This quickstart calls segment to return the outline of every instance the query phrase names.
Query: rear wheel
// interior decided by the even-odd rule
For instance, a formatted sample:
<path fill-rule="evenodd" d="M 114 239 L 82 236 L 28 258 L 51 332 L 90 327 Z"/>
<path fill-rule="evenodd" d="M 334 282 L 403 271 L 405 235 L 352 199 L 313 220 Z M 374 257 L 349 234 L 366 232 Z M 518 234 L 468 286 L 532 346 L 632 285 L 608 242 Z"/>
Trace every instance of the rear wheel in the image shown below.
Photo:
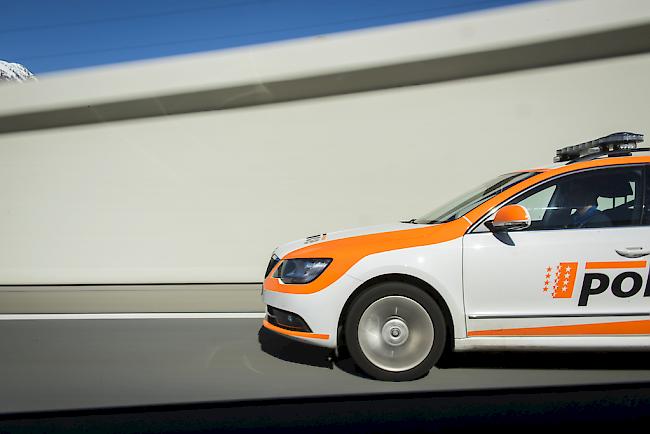
<path fill-rule="evenodd" d="M 445 321 L 442 311 L 433 298 L 416 286 L 403 282 L 381 282 L 369 288 L 353 301 L 348 313 L 345 325 L 345 333 L 348 350 L 355 363 L 366 373 L 376 379 L 392 381 L 404 381 L 416 379 L 425 375 L 441 357 L 446 346 L 447 332 Z"/>

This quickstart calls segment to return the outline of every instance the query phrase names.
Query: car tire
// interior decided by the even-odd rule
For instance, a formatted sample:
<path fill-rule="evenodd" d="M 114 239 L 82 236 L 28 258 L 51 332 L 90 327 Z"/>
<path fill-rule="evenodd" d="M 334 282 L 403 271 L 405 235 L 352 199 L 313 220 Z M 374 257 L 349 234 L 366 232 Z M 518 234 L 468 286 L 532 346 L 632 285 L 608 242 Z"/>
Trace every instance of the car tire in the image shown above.
<path fill-rule="evenodd" d="M 370 377 L 386 381 L 408 381 L 424 377 L 442 356 L 447 346 L 447 325 L 442 311 L 434 299 L 419 287 L 405 282 L 388 281 L 375 284 L 364 291 L 353 301 L 347 314 L 344 328 L 346 345 L 350 355 L 357 366 Z"/>

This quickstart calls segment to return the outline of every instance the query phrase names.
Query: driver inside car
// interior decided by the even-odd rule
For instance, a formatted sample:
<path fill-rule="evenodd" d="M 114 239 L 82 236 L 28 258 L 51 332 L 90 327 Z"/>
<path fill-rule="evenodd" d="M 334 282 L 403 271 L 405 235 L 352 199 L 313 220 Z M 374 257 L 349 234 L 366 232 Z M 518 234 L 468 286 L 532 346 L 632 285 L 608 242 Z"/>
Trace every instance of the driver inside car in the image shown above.
<path fill-rule="evenodd" d="M 598 210 L 598 194 L 593 187 L 583 184 L 573 184 L 571 188 L 570 200 L 568 201 L 567 206 L 575 209 L 575 211 L 571 216 L 569 228 L 579 228 L 602 227 L 611 226 L 611 220 L 602 211 Z"/>

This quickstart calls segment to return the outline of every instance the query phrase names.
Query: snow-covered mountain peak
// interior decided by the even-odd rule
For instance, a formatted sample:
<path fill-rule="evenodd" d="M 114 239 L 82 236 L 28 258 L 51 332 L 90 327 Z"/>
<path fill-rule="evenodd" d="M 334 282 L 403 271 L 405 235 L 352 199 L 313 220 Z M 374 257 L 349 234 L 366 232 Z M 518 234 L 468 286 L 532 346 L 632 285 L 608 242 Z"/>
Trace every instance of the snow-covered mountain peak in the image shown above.
<path fill-rule="evenodd" d="M 30 80 L 35 80 L 34 75 L 24 66 L 20 64 L 16 63 L 12 63 L 0 60 L 0 82 L 5 81 L 15 81 L 22 82 Z"/>

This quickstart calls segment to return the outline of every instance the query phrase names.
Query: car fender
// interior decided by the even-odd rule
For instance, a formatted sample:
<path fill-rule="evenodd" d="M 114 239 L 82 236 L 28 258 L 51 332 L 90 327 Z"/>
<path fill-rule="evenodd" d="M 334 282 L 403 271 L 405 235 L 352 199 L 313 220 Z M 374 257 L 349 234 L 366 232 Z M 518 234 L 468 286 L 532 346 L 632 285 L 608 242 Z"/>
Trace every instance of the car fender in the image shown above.
<path fill-rule="evenodd" d="M 364 257 L 351 268 L 346 274 L 361 282 L 366 282 L 374 278 L 391 274 L 400 274 L 414 277 L 427 283 L 439 294 L 446 304 L 452 317 L 455 338 L 466 338 L 465 312 L 464 308 L 462 284 L 462 237 L 449 241 L 435 244 L 381 252 Z"/>

